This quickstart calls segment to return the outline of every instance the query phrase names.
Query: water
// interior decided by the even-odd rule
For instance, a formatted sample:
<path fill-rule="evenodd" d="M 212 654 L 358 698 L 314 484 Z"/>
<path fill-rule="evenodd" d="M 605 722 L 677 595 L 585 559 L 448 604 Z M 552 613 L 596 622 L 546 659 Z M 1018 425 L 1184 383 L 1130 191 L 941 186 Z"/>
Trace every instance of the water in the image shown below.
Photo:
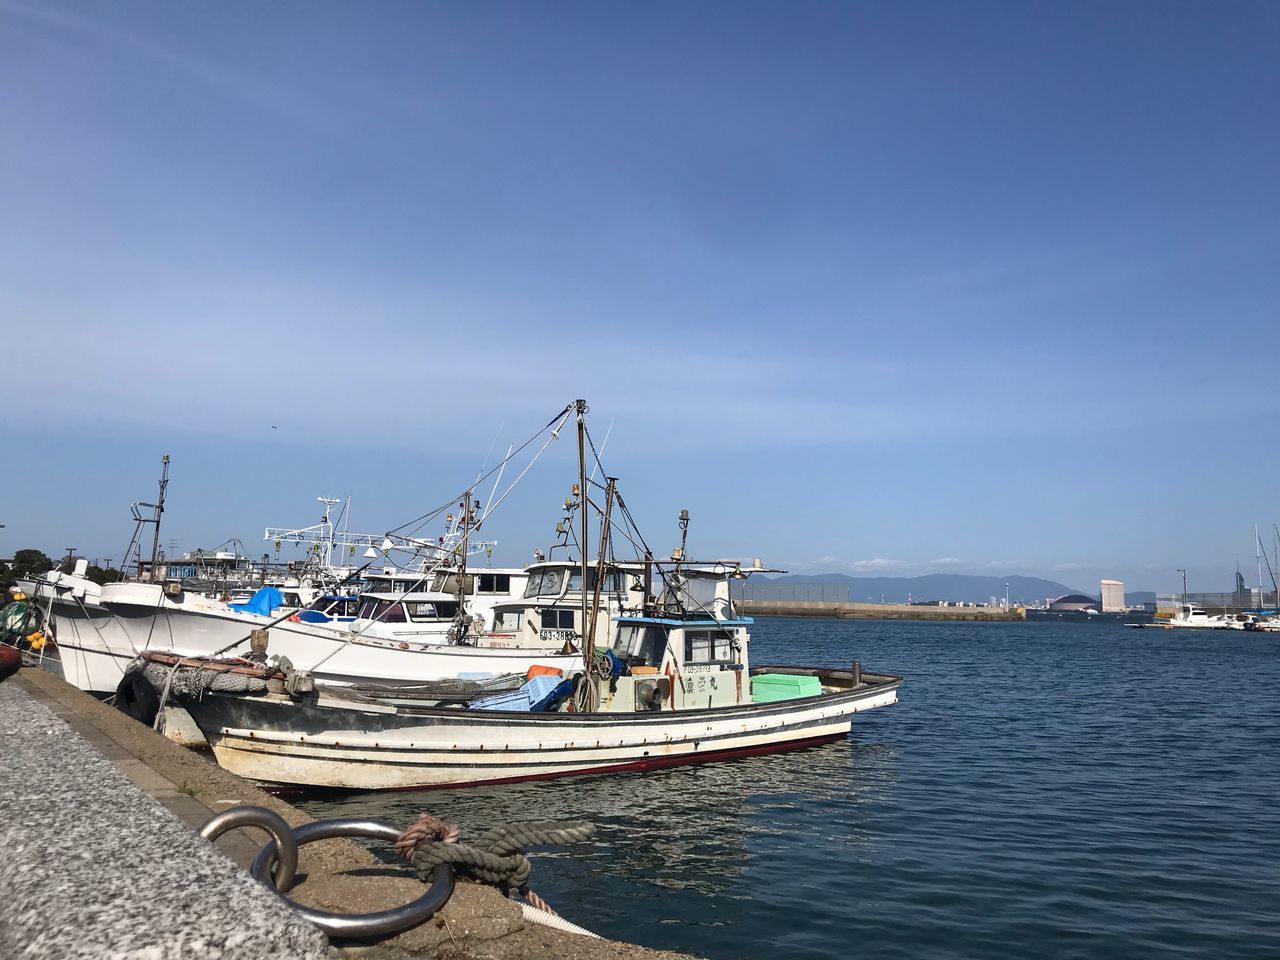
<path fill-rule="evenodd" d="M 608 937 L 725 960 L 741 957 L 831 958 L 870 954 L 883 958 L 1062 957 L 1280 957 L 1280 636 L 1239 632 L 1134 631 L 1111 625 L 882 623 L 777 619 L 759 621 L 753 631 L 754 661 L 845 665 L 850 661 L 907 676 L 899 704 L 856 717 L 850 740 L 794 753 L 664 771 L 433 793 L 368 794 L 304 801 L 312 815 L 369 815 L 404 824 L 425 809 L 464 825 L 464 835 L 492 823 L 518 819 L 587 817 L 599 826 L 594 844 L 537 854 L 531 885 L 564 915 Z"/>

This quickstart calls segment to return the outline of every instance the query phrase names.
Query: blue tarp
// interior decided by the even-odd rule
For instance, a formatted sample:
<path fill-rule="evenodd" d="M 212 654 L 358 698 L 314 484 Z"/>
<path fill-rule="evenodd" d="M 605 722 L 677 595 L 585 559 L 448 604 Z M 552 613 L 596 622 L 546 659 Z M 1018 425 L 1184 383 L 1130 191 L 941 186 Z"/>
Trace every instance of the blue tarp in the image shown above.
<path fill-rule="evenodd" d="M 233 610 L 267 616 L 283 603 L 283 595 L 277 588 L 269 586 L 264 586 L 258 590 L 248 602 L 243 604 L 233 604 L 229 605 Z"/>

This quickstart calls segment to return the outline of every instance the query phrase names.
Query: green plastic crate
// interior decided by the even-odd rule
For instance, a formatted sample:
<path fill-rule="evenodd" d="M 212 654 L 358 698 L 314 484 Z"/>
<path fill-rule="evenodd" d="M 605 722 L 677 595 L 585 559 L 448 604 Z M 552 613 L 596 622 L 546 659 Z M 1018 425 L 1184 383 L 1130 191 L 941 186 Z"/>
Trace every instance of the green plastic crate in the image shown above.
<path fill-rule="evenodd" d="M 761 674 L 751 678 L 751 702 L 772 702 L 819 695 L 823 692 L 819 677 L 787 674 Z"/>

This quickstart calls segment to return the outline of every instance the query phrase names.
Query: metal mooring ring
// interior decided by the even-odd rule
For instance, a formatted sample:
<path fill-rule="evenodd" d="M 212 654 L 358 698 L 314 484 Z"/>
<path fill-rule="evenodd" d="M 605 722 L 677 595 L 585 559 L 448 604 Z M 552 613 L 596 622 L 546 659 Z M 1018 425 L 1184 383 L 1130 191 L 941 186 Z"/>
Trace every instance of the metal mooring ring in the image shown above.
<path fill-rule="evenodd" d="M 274 852 L 279 849 L 279 863 L 274 872 L 275 883 L 288 890 L 295 881 L 298 859 L 298 844 L 288 823 L 278 814 L 264 807 L 247 805 L 232 808 L 216 815 L 206 822 L 200 831 L 200 835 L 211 842 L 226 832 L 243 827 L 259 827 L 269 832 L 275 838 L 269 845 Z"/>
<path fill-rule="evenodd" d="M 451 865 L 439 864 L 434 869 L 430 885 L 421 897 L 402 906 L 382 911 L 360 914 L 344 914 L 303 907 L 285 895 L 292 885 L 292 876 L 288 885 L 277 881 L 273 888 L 300 915 L 332 938 L 361 939 L 387 936 L 415 926 L 430 918 L 449 900 L 454 888 L 454 875 Z M 291 837 L 297 848 L 320 840 L 343 837 L 357 837 L 397 841 L 403 831 L 392 826 L 363 818 L 338 818 L 304 824 L 292 830 Z M 271 869 L 277 859 L 277 844 L 273 841 L 264 846 L 255 857 L 250 869 L 251 876 L 272 887 Z"/>

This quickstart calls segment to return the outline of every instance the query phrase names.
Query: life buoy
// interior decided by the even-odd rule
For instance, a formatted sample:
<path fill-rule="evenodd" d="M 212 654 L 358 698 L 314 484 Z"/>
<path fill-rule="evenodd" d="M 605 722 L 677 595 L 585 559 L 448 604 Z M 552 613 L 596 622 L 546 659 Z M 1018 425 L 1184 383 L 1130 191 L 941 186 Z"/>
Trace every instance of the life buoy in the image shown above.
<path fill-rule="evenodd" d="M 149 726 L 153 725 L 158 714 L 160 706 L 159 695 L 142 670 L 136 667 L 126 671 L 116 690 L 115 704 L 117 708 L 136 720 Z"/>

